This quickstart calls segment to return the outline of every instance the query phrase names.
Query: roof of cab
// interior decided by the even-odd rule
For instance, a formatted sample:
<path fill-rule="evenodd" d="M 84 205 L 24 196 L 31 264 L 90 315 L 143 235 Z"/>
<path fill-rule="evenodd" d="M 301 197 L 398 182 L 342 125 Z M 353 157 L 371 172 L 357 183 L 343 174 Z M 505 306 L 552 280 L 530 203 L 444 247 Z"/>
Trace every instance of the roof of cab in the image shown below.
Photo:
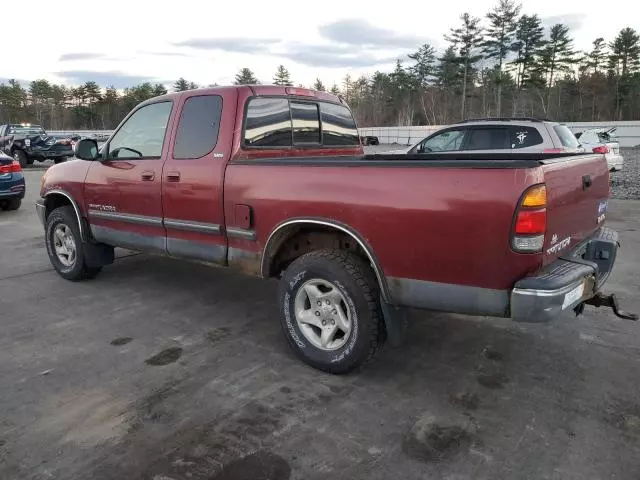
<path fill-rule="evenodd" d="M 172 100 L 188 92 L 190 93 L 197 92 L 204 95 L 209 94 L 214 94 L 232 90 L 250 90 L 253 96 L 269 96 L 276 95 L 314 98 L 335 103 L 344 103 L 339 96 L 326 92 L 309 89 L 301 87 L 293 87 L 274 85 L 264 85 L 239 85 L 221 86 L 201 88 L 178 92 L 174 92 L 152 98 L 141 103 L 151 103 L 164 100 Z"/>

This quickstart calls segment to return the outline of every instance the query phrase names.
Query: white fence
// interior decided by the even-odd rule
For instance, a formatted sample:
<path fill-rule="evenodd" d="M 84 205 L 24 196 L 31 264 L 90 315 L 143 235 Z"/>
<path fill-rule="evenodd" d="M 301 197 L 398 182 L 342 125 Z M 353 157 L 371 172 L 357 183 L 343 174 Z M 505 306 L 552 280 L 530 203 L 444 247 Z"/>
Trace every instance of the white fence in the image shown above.
<path fill-rule="evenodd" d="M 439 129 L 443 128 L 447 125 L 431 125 L 427 126 L 387 127 L 364 127 L 359 129 L 361 135 L 373 135 L 379 138 L 380 143 L 387 144 L 391 144 L 412 145 Z M 623 121 L 621 122 L 591 122 L 565 123 L 569 128 L 576 133 L 587 129 L 596 128 L 607 128 L 617 126 L 616 135 L 621 147 L 633 147 L 640 146 L 640 121 Z M 62 135 L 71 135 L 92 136 L 96 135 L 103 136 L 108 136 L 113 132 L 109 130 L 97 130 L 93 131 L 85 130 L 78 130 L 74 131 L 50 131 L 49 134 Z"/>
<path fill-rule="evenodd" d="M 447 125 L 431 125 L 429 126 L 387 127 L 367 127 L 359 128 L 360 135 L 366 135 L 377 136 L 381 144 L 391 144 L 412 145 L 439 129 L 443 128 Z M 600 123 L 594 122 L 566 123 L 567 126 L 575 133 L 594 128 L 609 128 L 614 126 L 618 127 L 615 133 L 621 147 L 633 147 L 640 146 L 640 121 L 624 121 L 620 122 L 604 122 Z"/>

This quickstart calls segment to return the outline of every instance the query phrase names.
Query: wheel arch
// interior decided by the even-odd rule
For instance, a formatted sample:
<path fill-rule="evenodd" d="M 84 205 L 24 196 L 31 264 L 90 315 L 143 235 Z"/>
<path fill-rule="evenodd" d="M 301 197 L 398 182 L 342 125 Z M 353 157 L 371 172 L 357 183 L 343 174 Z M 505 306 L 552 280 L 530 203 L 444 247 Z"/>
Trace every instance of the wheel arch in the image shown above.
<path fill-rule="evenodd" d="M 64 205 L 70 205 L 73 207 L 77 220 L 81 238 L 83 242 L 87 241 L 86 229 L 84 224 L 79 206 L 72 196 L 66 191 L 59 189 L 48 191 L 44 196 L 45 206 L 45 221 L 54 209 Z"/>
<path fill-rule="evenodd" d="M 275 276 L 273 269 L 276 257 L 286 243 L 300 233 L 302 229 L 319 230 L 343 234 L 355 241 L 370 263 L 379 285 L 382 297 L 385 302 L 390 302 L 391 298 L 385 275 L 372 248 L 364 238 L 353 228 L 343 223 L 331 219 L 298 217 L 283 221 L 274 228 L 268 237 L 263 249 L 261 260 L 260 273 L 263 278 Z"/>

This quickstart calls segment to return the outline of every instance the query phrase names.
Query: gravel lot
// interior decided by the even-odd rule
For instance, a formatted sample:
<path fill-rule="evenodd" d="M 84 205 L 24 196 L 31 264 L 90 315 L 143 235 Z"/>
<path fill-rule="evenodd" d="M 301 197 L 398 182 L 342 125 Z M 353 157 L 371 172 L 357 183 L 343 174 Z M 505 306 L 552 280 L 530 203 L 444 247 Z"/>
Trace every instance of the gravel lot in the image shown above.
<path fill-rule="evenodd" d="M 565 318 L 550 325 L 518 325 L 505 320 L 413 311 L 409 340 L 401 349 L 389 349 L 361 373 L 342 377 L 324 375 L 299 363 L 292 355 L 279 329 L 274 284 L 195 264 L 118 250 L 118 260 L 93 281 L 78 283 L 64 281 L 52 271 L 44 249 L 43 233 L 33 207 L 42 170 L 27 170 L 28 196 L 20 211 L 0 213 L 0 480 L 257 480 L 502 479 L 637 480 L 640 467 L 640 325 L 616 319 L 609 311 L 589 308 L 583 318 Z M 624 308 L 640 312 L 640 202 L 612 200 L 607 223 L 621 232 L 622 249 L 608 288 L 619 293 Z"/>

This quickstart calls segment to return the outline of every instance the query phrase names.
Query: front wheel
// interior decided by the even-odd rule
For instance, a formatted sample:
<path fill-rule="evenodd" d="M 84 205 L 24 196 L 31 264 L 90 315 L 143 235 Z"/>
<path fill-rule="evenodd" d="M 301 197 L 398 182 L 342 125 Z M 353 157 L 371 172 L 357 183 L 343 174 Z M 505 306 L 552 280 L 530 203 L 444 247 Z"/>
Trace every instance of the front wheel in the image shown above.
<path fill-rule="evenodd" d="M 82 241 L 74 210 L 71 206 L 62 206 L 52 211 L 46 220 L 45 241 L 48 255 L 53 266 L 59 275 L 68 280 L 75 281 L 93 278 L 101 271 L 101 267 L 88 267 L 85 260 Z"/>
<path fill-rule="evenodd" d="M 288 267 L 281 281 L 279 292 L 282 327 L 289 343 L 296 354 L 306 363 L 319 370 L 336 374 L 348 373 L 363 365 L 373 358 L 383 345 L 385 337 L 384 325 L 379 302 L 379 288 L 373 271 L 362 259 L 353 253 L 336 250 L 318 250 L 299 257 Z"/>

